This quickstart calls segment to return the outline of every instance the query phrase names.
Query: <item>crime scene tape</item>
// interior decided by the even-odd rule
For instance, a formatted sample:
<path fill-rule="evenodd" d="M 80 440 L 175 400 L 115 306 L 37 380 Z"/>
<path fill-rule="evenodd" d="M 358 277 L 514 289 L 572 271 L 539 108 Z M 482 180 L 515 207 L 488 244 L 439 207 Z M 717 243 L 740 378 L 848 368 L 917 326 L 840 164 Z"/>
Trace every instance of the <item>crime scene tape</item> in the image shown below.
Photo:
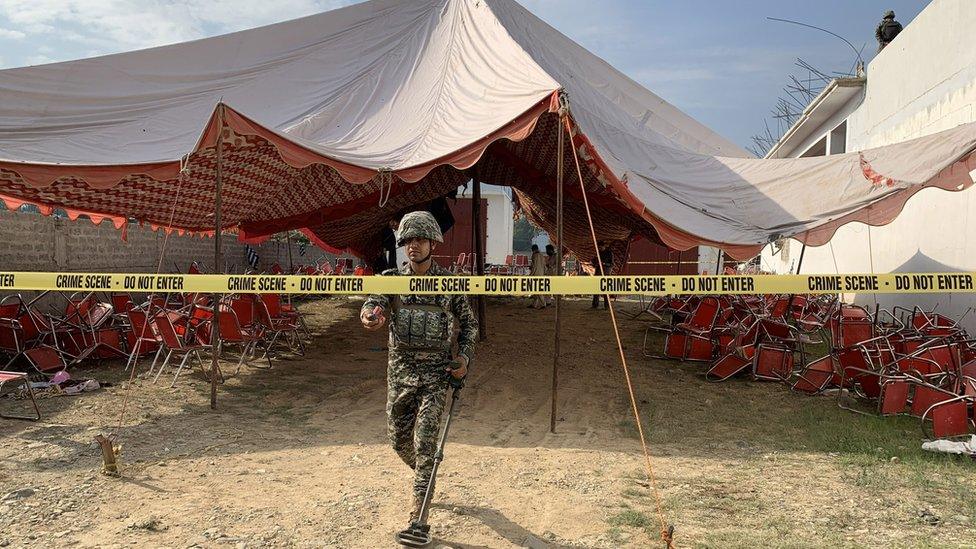
<path fill-rule="evenodd" d="M 586 294 L 645 295 L 764 294 L 826 294 L 849 293 L 907 294 L 924 293 L 974 293 L 975 272 L 811 275 L 735 275 L 713 276 L 702 275 L 590 276 L 537 277 L 527 276 L 338 276 L 169 274 L 0 272 L 0 292 L 34 290 L 51 291 L 253 293 L 345 295 L 375 294 L 568 295 Z"/>

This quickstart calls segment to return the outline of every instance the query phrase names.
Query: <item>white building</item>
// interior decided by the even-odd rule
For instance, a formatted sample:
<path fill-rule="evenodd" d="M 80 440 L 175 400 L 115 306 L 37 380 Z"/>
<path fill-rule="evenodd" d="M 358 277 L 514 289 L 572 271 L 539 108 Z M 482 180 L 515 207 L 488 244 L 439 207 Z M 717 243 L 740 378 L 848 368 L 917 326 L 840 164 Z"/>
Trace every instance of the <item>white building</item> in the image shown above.
<path fill-rule="evenodd" d="M 481 199 L 487 202 L 486 225 L 486 264 L 503 264 L 507 256 L 513 254 L 514 210 L 511 199 L 511 190 L 505 187 L 486 184 L 481 184 Z M 471 191 L 469 187 L 463 197 L 463 206 L 459 206 L 469 220 Z M 397 264 L 402 264 L 407 261 L 404 248 L 397 248 Z M 446 261 L 453 261 L 453 258 L 445 258 Z M 467 246 L 465 251 L 471 247 Z"/>
<path fill-rule="evenodd" d="M 508 255 L 513 254 L 514 211 L 511 199 L 511 189 L 494 185 L 482 184 L 481 189 L 481 197 L 487 201 L 486 263 L 493 264 L 502 264 Z"/>
<path fill-rule="evenodd" d="M 976 51 L 971 34 L 976 26 L 976 3 L 971 0 L 933 0 L 868 66 L 865 78 L 836 79 L 808 107 L 797 122 L 766 155 L 770 158 L 813 156 L 861 150 L 912 139 L 976 121 Z M 900 216 L 888 226 L 872 227 L 858 223 L 843 226 L 828 245 L 807 248 L 801 269 L 802 273 L 976 271 L 976 189 L 956 193 L 926 188 L 909 200 Z M 882 307 L 919 305 L 928 309 L 938 306 L 938 311 L 958 318 L 976 304 L 974 294 L 922 294 L 909 296 L 873 295 L 849 296 L 859 303 L 873 306 L 876 300 Z M 762 268 L 776 272 L 795 272 L 801 249 L 800 242 L 787 241 L 777 251 L 770 245 L 761 253 Z M 964 323 L 971 331 L 976 330 L 976 314 L 970 313 Z"/>

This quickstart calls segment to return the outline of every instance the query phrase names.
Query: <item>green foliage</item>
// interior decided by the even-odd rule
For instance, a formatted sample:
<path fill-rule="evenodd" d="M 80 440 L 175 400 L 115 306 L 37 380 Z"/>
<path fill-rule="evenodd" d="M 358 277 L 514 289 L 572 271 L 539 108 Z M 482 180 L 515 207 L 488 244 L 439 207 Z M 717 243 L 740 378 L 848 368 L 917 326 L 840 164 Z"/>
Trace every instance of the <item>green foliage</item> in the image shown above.
<path fill-rule="evenodd" d="M 543 231 L 541 230 L 528 221 L 528 220 L 523 214 L 515 221 L 513 233 L 513 251 L 518 252 L 527 252 L 531 249 L 532 239 Z"/>

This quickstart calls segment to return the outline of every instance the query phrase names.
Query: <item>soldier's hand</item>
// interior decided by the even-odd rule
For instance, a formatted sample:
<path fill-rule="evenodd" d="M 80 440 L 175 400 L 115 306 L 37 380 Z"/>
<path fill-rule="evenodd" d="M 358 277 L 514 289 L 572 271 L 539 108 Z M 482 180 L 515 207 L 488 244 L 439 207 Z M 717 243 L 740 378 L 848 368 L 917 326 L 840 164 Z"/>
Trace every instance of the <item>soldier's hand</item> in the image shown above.
<path fill-rule="evenodd" d="M 382 309 L 378 307 L 371 312 L 369 311 L 362 310 L 360 318 L 363 325 L 367 330 L 375 331 L 381 328 L 385 323 L 385 318 L 382 314 Z M 379 308 L 379 311 L 375 310 Z"/>
<path fill-rule="evenodd" d="M 458 358 L 459 366 L 453 369 L 451 368 L 446 368 L 446 371 L 451 374 L 454 378 L 461 379 L 465 377 L 467 373 L 468 359 L 463 355 L 459 355 Z"/>

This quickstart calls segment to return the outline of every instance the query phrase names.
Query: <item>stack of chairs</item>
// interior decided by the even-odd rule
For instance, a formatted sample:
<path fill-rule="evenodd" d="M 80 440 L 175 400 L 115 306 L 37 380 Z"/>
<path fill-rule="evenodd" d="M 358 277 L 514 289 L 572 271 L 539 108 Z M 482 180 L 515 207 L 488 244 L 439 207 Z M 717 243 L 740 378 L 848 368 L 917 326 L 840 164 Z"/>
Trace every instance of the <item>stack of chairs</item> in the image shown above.
<path fill-rule="evenodd" d="M 741 296 L 667 297 L 658 299 L 651 307 L 661 318 L 669 317 L 670 323 L 652 322 L 645 334 L 645 355 L 648 347 L 647 333 L 666 331 L 663 358 L 710 363 L 704 375 L 709 381 L 724 381 L 740 375 L 755 381 L 780 381 L 799 394 L 813 395 L 834 393 L 840 407 L 859 413 L 882 416 L 907 415 L 919 418 L 926 437 L 945 438 L 968 436 L 976 432 L 976 342 L 955 319 L 919 308 L 869 309 L 842 302 L 831 296 Z M 809 348 L 824 347 L 828 353 L 811 359 L 807 356 Z"/>
<path fill-rule="evenodd" d="M 124 369 L 137 369 L 141 358 L 153 356 L 147 373 L 157 381 L 171 363 L 176 367 L 173 384 L 187 367 L 197 363 L 206 370 L 204 355 L 216 352 L 221 355 L 237 350 L 238 372 L 242 365 L 272 364 L 272 359 L 283 353 L 303 354 L 311 334 L 303 315 L 292 303 L 275 294 L 241 294 L 224 296 L 216 308 L 220 329 L 218 342 L 211 342 L 215 308 L 210 294 L 187 293 L 150 294 L 137 301 L 128 293 L 75 292 L 69 293 L 47 291 L 27 303 L 18 293 L 0 298 L 0 393 L 25 387 L 30 396 L 30 379 L 47 379 L 78 364 L 125 358 Z M 335 272 L 327 261 L 320 265 L 300 267 L 299 273 L 322 276 Z M 43 298 L 51 302 L 44 312 L 36 304 Z M 338 261 L 343 270 L 353 264 L 350 258 Z M 195 262 L 189 269 L 190 274 L 204 272 Z"/>

